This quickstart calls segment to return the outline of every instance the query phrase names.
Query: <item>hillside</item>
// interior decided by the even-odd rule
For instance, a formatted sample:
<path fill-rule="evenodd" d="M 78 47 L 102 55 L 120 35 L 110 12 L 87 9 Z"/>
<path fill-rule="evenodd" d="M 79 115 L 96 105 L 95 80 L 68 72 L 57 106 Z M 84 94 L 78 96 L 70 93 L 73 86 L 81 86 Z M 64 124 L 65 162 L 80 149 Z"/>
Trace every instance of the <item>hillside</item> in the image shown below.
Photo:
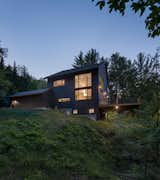
<path fill-rule="evenodd" d="M 160 157 L 154 155 L 155 149 L 153 137 L 160 137 L 155 134 L 153 135 L 149 123 L 147 127 L 144 122 L 139 120 L 120 115 L 112 114 L 109 122 L 103 121 L 92 121 L 82 117 L 65 116 L 57 110 L 44 111 L 32 110 L 15 110 L 0 109 L 0 180 L 19 180 L 23 179 L 28 180 L 39 180 L 43 179 L 54 180 L 87 180 L 102 179 L 106 180 L 135 179 L 160 179 L 159 164 L 155 165 L 154 158 Z M 159 133 L 159 128 L 157 128 L 155 133 Z"/>

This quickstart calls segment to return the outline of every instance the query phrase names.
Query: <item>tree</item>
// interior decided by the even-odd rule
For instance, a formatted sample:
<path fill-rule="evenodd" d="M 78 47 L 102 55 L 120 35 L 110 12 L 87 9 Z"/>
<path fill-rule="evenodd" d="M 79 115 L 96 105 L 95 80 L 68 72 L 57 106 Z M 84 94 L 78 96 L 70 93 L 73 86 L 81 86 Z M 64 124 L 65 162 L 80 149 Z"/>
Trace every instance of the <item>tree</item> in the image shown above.
<path fill-rule="evenodd" d="M 97 49 L 91 49 L 84 55 L 82 51 L 80 51 L 79 55 L 75 57 L 74 61 L 75 61 L 73 65 L 71 65 L 75 68 L 83 67 L 87 65 L 99 64 L 97 63 L 99 63 L 101 58 L 100 59 L 99 53 L 95 50 Z"/>
<path fill-rule="evenodd" d="M 5 65 L 4 60 L 4 59 L 7 55 L 7 49 L 5 48 L 1 48 L 0 46 L 0 69 L 3 70 L 4 70 Z"/>
<path fill-rule="evenodd" d="M 131 61 L 132 60 L 127 59 L 126 57 L 122 56 L 118 53 L 113 53 L 109 59 L 109 73 L 108 71 L 109 77 L 109 83 L 110 95 L 111 97 L 115 97 L 117 94 L 118 92 L 119 96 L 125 97 L 123 96 L 134 96 L 133 87 L 135 83 L 135 74 L 136 76 L 135 70 Z"/>
<path fill-rule="evenodd" d="M 139 53 L 136 60 L 135 59 L 134 64 L 136 71 L 136 84 L 135 94 L 140 97 L 146 100 L 146 101 L 150 101 L 150 100 L 156 92 L 156 94 L 158 94 L 160 90 L 160 76 L 159 71 L 160 73 L 160 67 L 159 62 L 160 64 L 160 59 L 158 55 L 158 50 L 155 55 L 156 56 L 147 55 L 147 56 L 143 53 Z"/>
<path fill-rule="evenodd" d="M 145 20 L 146 27 L 148 30 L 149 31 L 148 36 L 151 37 L 159 36 L 160 34 L 160 1 L 158 0 L 91 0 L 97 3 L 95 4 L 101 9 L 103 9 L 107 4 L 108 6 L 110 14 L 113 11 L 117 11 L 122 15 L 124 15 L 127 10 L 127 6 L 130 6 L 131 10 L 137 13 L 139 12 L 141 16 L 145 14 L 145 12 L 149 14 L 148 15 Z"/>
<path fill-rule="evenodd" d="M 71 65 L 75 68 L 83 67 L 85 65 L 84 56 L 82 51 L 79 52 L 81 53 L 77 54 L 79 55 L 75 57 L 74 61 L 75 61 L 73 65 Z"/>

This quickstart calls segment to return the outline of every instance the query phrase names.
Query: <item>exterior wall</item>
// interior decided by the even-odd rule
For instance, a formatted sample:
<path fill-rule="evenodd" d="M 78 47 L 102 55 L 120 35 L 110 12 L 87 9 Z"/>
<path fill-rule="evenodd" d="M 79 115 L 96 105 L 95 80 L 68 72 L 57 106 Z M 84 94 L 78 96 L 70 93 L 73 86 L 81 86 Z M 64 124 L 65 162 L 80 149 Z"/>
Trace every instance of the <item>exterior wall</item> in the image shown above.
<path fill-rule="evenodd" d="M 26 96 L 20 97 L 16 97 L 12 98 L 12 104 L 11 106 L 13 107 L 13 101 L 15 101 L 16 99 L 17 103 L 15 105 L 14 103 L 14 107 L 21 108 L 38 108 L 47 107 L 49 106 L 48 101 L 48 97 L 47 93 L 43 93 L 45 94 L 36 95 Z"/>
<path fill-rule="evenodd" d="M 98 72 L 98 85 L 99 83 L 98 87 L 99 86 L 98 90 L 99 102 L 99 107 L 101 107 L 107 105 L 107 98 L 109 94 L 108 86 L 107 77 L 107 71 L 105 65 L 105 63 L 103 63 L 99 65 Z"/>
<path fill-rule="evenodd" d="M 52 93 L 53 95 L 51 99 L 53 100 L 52 105 L 61 109 L 67 109 L 71 111 L 71 113 L 73 109 L 77 109 L 78 110 L 78 114 L 89 114 L 89 108 L 94 108 L 95 110 L 95 114 L 97 115 L 99 111 L 98 106 L 98 69 L 95 69 L 91 71 L 84 71 L 76 74 L 87 73 L 90 72 L 92 73 L 92 99 L 90 100 L 83 100 L 75 101 L 75 76 L 77 74 L 68 75 L 69 76 L 63 76 L 56 78 L 49 78 L 48 81 L 48 86 L 51 87 L 52 87 Z M 57 80 L 61 80 L 59 79 L 64 79 L 65 81 L 65 85 L 60 87 L 53 87 L 53 81 Z M 70 102 L 66 102 L 60 103 L 58 101 L 59 98 L 70 98 L 71 100 Z"/>

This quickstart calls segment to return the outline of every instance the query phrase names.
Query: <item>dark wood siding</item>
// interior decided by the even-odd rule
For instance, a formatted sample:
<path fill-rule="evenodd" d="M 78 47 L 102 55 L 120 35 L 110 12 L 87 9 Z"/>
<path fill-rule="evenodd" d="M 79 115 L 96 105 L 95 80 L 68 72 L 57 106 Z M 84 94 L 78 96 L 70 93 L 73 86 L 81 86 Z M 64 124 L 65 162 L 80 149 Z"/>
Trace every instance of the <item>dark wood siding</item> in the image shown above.
<path fill-rule="evenodd" d="M 15 104 L 14 107 L 23 108 L 38 108 L 47 107 L 49 106 L 48 101 L 48 95 L 47 93 L 43 93 L 45 94 L 33 95 L 29 96 L 17 97 L 12 98 L 12 102 L 16 100 L 17 102 L 16 106 Z"/>
<path fill-rule="evenodd" d="M 63 76 L 55 78 L 49 78 L 48 81 L 48 86 L 51 87 L 52 87 L 52 94 L 54 94 L 54 98 L 52 99 L 54 106 L 58 107 L 59 108 L 76 109 L 78 109 L 79 114 L 88 114 L 89 108 L 94 108 L 97 114 L 98 110 L 98 69 L 95 69 L 91 71 L 84 71 L 80 73 L 76 73 L 78 74 L 91 72 L 92 74 L 92 99 L 90 100 L 85 100 L 75 101 L 75 75 L 77 74 L 66 75 L 68 76 Z M 65 79 L 65 85 L 63 86 L 57 87 L 53 87 L 53 81 L 60 79 Z M 71 100 L 70 102 L 66 102 L 60 103 L 58 101 L 59 98 L 70 98 Z"/>

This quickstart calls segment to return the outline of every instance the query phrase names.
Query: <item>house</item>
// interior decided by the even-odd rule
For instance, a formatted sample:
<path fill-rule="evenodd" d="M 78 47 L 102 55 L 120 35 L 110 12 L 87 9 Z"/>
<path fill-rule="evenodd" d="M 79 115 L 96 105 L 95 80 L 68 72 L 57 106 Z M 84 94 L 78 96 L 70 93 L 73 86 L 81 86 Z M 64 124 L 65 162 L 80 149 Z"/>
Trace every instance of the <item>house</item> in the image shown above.
<path fill-rule="evenodd" d="M 99 63 L 101 64 L 96 64 L 79 68 L 62 71 L 55 74 L 50 75 L 46 77 L 48 84 L 48 88 L 44 89 L 29 91 L 17 93 L 11 96 L 12 100 L 12 107 L 31 108 L 52 107 L 56 107 L 64 111 L 68 114 L 79 114 L 90 115 L 92 118 L 97 119 L 100 117 L 100 107 L 107 105 L 108 87 L 106 67 L 105 63 Z"/>

